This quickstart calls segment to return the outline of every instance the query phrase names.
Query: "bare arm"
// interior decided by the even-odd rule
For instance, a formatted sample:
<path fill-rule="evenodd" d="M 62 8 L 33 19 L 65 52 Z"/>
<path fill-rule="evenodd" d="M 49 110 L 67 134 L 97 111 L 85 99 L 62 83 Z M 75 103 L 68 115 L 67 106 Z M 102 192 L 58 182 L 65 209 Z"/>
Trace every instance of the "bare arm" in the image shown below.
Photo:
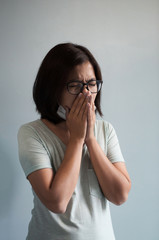
<path fill-rule="evenodd" d="M 45 168 L 47 169 L 38 170 L 32 173 L 28 176 L 28 180 L 29 180 L 35 192 L 46 207 L 53 212 L 57 213 L 61 213 L 65 212 L 68 203 L 71 197 L 76 185 L 78 178 L 80 168 L 82 149 L 83 145 L 82 141 L 76 142 L 71 140 L 68 144 L 63 161 L 61 165 L 56 174 L 56 175 L 53 174 L 53 170 L 51 169 Z"/>
<path fill-rule="evenodd" d="M 66 149 L 65 155 L 63 161 L 55 176 L 52 169 L 44 169 L 36 171 L 30 174 L 28 178 L 35 192 L 46 207 L 53 212 L 58 213 L 64 213 L 75 188 L 78 179 L 80 168 L 82 151 L 84 140 L 86 134 L 87 122 L 87 114 L 88 108 L 87 103 L 87 98 L 83 94 L 76 99 L 73 105 L 69 114 L 67 114 L 67 124 L 70 134 L 70 139 Z"/>
<path fill-rule="evenodd" d="M 117 205 L 119 205 L 126 201 L 129 192 L 131 187 L 131 182 L 127 171 L 124 163 L 120 162 L 112 164 L 106 156 L 97 142 L 95 138 L 88 141 L 87 140 L 87 145 L 89 152 L 92 164 L 96 173 L 99 182 L 103 192 L 106 198 L 113 203 Z"/>
<path fill-rule="evenodd" d="M 106 198 L 113 203 L 117 205 L 119 205 L 126 201 L 129 192 L 131 187 L 131 183 L 125 164 L 122 162 L 120 162 L 112 164 L 105 154 L 102 150 L 95 138 L 94 133 L 95 116 L 94 109 L 94 103 L 92 100 L 92 96 L 90 96 L 90 106 L 88 112 L 88 124 L 86 138 L 86 142 L 90 156 L 91 161 L 97 176 L 99 182 L 103 192 Z"/>

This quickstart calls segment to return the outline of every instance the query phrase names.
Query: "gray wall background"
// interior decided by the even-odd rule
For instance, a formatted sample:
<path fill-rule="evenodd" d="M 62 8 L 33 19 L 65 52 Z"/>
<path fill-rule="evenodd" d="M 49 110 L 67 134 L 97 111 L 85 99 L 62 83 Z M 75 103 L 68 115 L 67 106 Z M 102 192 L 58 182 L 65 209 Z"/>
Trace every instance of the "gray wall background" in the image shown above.
<path fill-rule="evenodd" d="M 84 45 L 92 51 L 101 66 L 104 82 L 102 96 L 102 106 L 105 120 L 111 122 L 116 130 L 129 173 L 132 180 L 132 188 L 127 202 L 121 206 L 115 206 L 111 204 L 112 219 L 117 240 L 130 239 L 159 240 L 158 224 L 159 220 L 159 192 L 158 188 L 159 178 L 158 174 L 159 164 L 159 126 L 159 48 L 159 1 L 151 0 L 87 0 L 83 1 L 71 0 L 64 1 L 52 0 L 34 0 L 30 1 L 20 0 L 0 0 L 0 64 L 1 68 L 0 73 L 0 159 L 1 163 L 0 172 L 0 240 L 18 240 L 25 239 L 29 220 L 31 216 L 32 202 L 32 194 L 30 186 L 24 176 L 18 160 L 17 137 L 17 132 L 21 124 L 40 118 L 35 111 L 35 107 L 32 100 L 32 86 L 41 61 L 48 51 L 56 44 L 69 41 Z"/>

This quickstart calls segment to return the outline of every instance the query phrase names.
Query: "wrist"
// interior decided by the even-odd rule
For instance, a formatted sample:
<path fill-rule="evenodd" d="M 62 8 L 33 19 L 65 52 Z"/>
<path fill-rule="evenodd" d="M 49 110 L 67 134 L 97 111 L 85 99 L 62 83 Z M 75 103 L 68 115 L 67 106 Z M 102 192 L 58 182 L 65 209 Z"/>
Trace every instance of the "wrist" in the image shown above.
<path fill-rule="evenodd" d="M 86 145 L 88 146 L 92 143 L 96 141 L 96 139 L 94 135 L 93 136 L 86 138 L 85 141 Z"/>
<path fill-rule="evenodd" d="M 85 140 L 81 138 L 77 138 L 72 136 L 72 138 L 70 135 L 69 143 L 73 144 L 82 145 L 83 145 L 84 141 Z"/>

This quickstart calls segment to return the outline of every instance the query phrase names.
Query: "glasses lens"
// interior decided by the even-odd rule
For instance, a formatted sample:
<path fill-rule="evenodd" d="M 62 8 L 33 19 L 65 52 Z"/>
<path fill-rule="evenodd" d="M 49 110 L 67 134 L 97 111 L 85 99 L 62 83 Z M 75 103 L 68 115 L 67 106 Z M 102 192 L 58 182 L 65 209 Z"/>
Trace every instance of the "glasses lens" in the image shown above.
<path fill-rule="evenodd" d="M 81 83 L 77 82 L 72 82 L 68 84 L 68 91 L 72 94 L 76 94 L 80 93 L 81 89 L 83 86 Z"/>
<path fill-rule="evenodd" d="M 98 93 L 96 92 L 100 91 L 101 87 L 101 83 L 102 85 L 101 81 L 97 80 L 92 80 L 88 83 L 88 87 L 92 94 L 93 93 Z"/>
<path fill-rule="evenodd" d="M 83 89 L 84 85 L 87 85 L 88 86 L 88 90 L 92 93 L 98 93 L 96 92 L 100 91 L 102 85 L 102 81 L 98 80 L 93 80 L 93 79 L 91 80 L 86 84 L 74 81 L 67 84 L 67 86 L 69 93 L 74 94 L 72 95 L 76 95 L 80 93 Z"/>
<path fill-rule="evenodd" d="M 95 94 L 98 90 L 98 86 L 96 80 L 91 80 L 88 84 L 88 89 L 93 93 L 94 92 Z"/>

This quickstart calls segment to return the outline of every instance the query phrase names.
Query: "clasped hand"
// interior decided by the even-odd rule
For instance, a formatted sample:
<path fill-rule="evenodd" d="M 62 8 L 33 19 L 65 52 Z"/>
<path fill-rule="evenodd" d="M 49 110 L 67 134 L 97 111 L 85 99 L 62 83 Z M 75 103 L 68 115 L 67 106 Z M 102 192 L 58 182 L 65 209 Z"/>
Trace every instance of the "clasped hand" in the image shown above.
<path fill-rule="evenodd" d="M 87 143 L 90 139 L 94 138 L 94 134 L 95 116 L 95 108 L 92 94 L 87 90 L 85 89 L 83 92 L 78 95 L 73 104 L 69 113 L 67 108 L 66 115 L 66 124 L 69 130 L 70 134 L 70 138 L 72 138 L 74 140 L 82 140 Z"/>

